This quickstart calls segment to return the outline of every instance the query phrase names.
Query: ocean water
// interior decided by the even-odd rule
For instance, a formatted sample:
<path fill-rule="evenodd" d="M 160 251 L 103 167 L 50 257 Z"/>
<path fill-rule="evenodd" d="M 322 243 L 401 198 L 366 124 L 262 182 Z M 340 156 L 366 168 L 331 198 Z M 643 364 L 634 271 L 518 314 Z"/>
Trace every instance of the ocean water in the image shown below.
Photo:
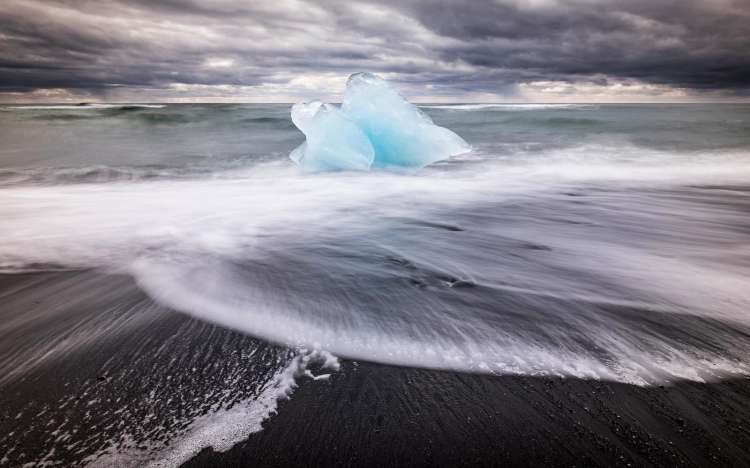
<path fill-rule="evenodd" d="M 95 272 L 133 280 L 146 299 L 118 305 L 117 319 L 77 321 L 75 334 L 46 333 L 27 346 L 0 347 L 0 386 L 13 386 L 41 368 L 87 350 L 95 326 L 98 341 L 123 340 L 132 317 L 149 324 L 149 311 L 162 307 L 200 320 L 188 324 L 159 320 L 163 333 L 192 328 L 195 355 L 169 375 L 224 360 L 225 348 L 241 351 L 225 362 L 227 378 L 201 384 L 193 405 L 187 401 L 177 428 L 133 435 L 109 426 L 110 439 L 86 439 L 85 461 L 105 465 L 110 461 L 181 460 L 208 444 L 226 448 L 254 430 L 294 388 L 294 378 L 316 376 L 306 368 L 313 362 L 319 377 L 335 371 L 337 358 L 461 372 L 572 377 L 654 386 L 681 380 L 708 381 L 750 374 L 750 105 L 423 105 L 436 124 L 452 129 L 472 145 L 473 151 L 418 170 L 302 173 L 287 156 L 304 138 L 289 119 L 290 105 L 168 105 L 0 106 L 0 269 L 10 277 L 39 272 Z M 0 326 L 0 341 L 19 343 L 32 318 L 21 314 Z M 158 353 L 169 353 L 171 338 L 143 356 L 156 379 L 167 378 Z M 70 274 L 56 301 L 74 302 L 67 290 L 94 295 L 81 278 Z M 222 328 L 240 332 L 205 356 L 198 352 Z M 169 412 L 169 401 L 135 395 L 126 408 L 155 405 Z M 122 357 L 100 364 L 115 375 L 123 367 L 145 366 Z M 52 461 L 76 436 L 45 442 Z M 173 440 L 171 456 L 152 447 Z M 10 436 L 0 443 L 7 450 L 15 444 Z M 57 427 L 63 433 L 81 421 Z"/>

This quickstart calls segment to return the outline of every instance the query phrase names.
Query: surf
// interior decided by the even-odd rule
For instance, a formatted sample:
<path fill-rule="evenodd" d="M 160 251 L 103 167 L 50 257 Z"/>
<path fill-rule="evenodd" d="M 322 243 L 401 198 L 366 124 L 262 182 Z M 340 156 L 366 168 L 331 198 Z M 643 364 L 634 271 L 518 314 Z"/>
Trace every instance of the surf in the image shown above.
<path fill-rule="evenodd" d="M 497 374 L 574 376 L 649 385 L 682 379 L 707 380 L 748 373 L 747 319 L 743 313 L 750 301 L 743 287 L 746 270 L 741 263 L 716 263 L 712 258 L 730 258 L 736 237 L 723 226 L 743 224 L 741 205 L 716 203 L 717 192 L 707 184 L 726 186 L 744 180 L 747 168 L 726 164 L 709 172 L 701 165 L 649 166 L 605 159 L 582 170 L 577 159 L 548 153 L 545 164 L 510 166 L 497 160 L 457 167 L 435 166 L 414 174 L 381 172 L 305 174 L 290 166 L 268 163 L 230 179 L 73 184 L 58 186 L 21 186 L 2 188 L 0 265 L 6 271 L 27 271 L 38 265 L 55 265 L 59 268 L 92 268 L 131 274 L 143 290 L 160 303 L 204 320 L 289 347 L 328 351 L 339 357 L 409 366 Z M 732 198 L 741 203 L 742 191 Z"/>

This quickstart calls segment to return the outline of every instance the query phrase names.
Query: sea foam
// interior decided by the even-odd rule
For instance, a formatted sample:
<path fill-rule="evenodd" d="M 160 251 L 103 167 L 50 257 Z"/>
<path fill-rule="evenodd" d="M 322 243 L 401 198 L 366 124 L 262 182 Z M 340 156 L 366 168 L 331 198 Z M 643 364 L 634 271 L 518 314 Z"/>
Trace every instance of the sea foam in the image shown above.
<path fill-rule="evenodd" d="M 290 158 L 302 168 L 313 171 L 344 170 L 367 170 L 371 168 L 418 168 L 471 150 L 470 145 L 451 130 L 435 125 L 428 115 L 410 103 L 384 80 L 370 73 L 357 73 L 349 77 L 341 108 L 318 101 L 296 104 L 291 111 L 293 123 L 306 135 L 306 142 L 290 153 Z"/>
<path fill-rule="evenodd" d="M 56 268 L 94 268 L 131 273 L 142 290 L 158 303 L 207 321 L 282 345 L 326 350 L 339 357 L 406 366 L 527 375 L 559 375 L 647 384 L 683 379 L 702 380 L 749 374 L 747 269 L 738 250 L 745 216 L 738 201 L 719 205 L 714 197 L 730 192 L 696 187 L 739 187 L 750 173 L 744 154 L 721 160 L 713 152 L 700 161 L 694 154 L 689 164 L 667 154 L 649 154 L 649 165 L 616 160 L 611 154 L 644 156 L 644 149 L 577 146 L 572 150 L 558 150 L 510 164 L 500 161 L 443 170 L 435 168 L 404 174 L 387 171 L 329 172 L 308 176 L 287 165 L 267 164 L 236 178 L 4 187 L 0 189 L 0 270 L 11 272 Z"/>

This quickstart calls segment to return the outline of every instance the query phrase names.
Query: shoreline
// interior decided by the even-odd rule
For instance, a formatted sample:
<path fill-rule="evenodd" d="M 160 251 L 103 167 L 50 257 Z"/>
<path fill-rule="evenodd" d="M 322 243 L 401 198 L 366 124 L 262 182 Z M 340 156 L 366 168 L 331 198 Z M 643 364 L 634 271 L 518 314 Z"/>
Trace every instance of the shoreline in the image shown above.
<path fill-rule="evenodd" d="M 667 386 L 638 387 L 630 384 L 570 378 L 483 375 L 402 367 L 343 360 L 342 369 L 319 381 L 298 375 L 297 387 L 288 399 L 280 399 L 272 416 L 256 422 L 262 428 L 224 453 L 206 447 L 181 466 L 186 467 L 241 466 L 683 466 L 750 466 L 750 377 L 706 383 L 683 381 Z M 229 408 L 252 397 L 285 361 L 288 352 L 239 333 L 193 319 L 153 303 L 128 277 L 91 270 L 0 275 L 5 356 L 30 351 L 22 377 L 3 384 L 0 424 L 0 445 L 7 454 L 4 466 L 29 461 L 40 463 L 47 452 L 55 455 L 49 459 L 67 466 L 78 466 L 123 434 L 135 434 L 136 447 L 146 441 L 172 448 L 200 414 L 213 414 L 217 401 Z M 138 466 L 140 459 L 114 454 L 120 466 Z M 63 451 L 52 440 L 57 430 L 71 442 Z M 89 446 L 81 452 L 71 447 L 82 441 Z M 44 354 L 29 346 L 51 346 Z M 30 457 L 17 458 L 20 450 Z M 324 372 L 312 366 L 312 374 Z"/>
<path fill-rule="evenodd" d="M 279 402 L 278 413 L 263 422 L 263 429 L 224 453 L 207 447 L 181 467 L 186 468 L 230 466 L 650 466 L 747 466 L 750 462 L 750 377 L 712 383 L 682 382 L 666 386 L 641 387 L 620 383 L 560 378 L 466 374 L 345 361 L 341 370 L 322 383 L 305 378 L 290 399 Z"/>

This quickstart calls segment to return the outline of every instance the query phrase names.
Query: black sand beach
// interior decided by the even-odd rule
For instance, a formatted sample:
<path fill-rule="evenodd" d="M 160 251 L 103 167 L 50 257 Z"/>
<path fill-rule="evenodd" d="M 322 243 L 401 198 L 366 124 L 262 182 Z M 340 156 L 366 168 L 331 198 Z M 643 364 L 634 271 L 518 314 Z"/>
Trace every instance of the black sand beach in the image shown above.
<path fill-rule="evenodd" d="M 94 271 L 59 271 L 25 274 L 0 275 L 0 353 L 3 372 L 0 377 L 0 466 L 17 466 L 44 463 L 54 466 L 140 466 L 151 460 L 172 460 L 191 452 L 188 447 L 175 454 L 164 453 L 167 445 L 185 434 L 185 429 L 201 416 L 255 397 L 257 388 L 267 381 L 289 352 L 261 343 L 249 337 L 198 321 L 156 305 L 136 287 L 130 277 Z"/>
<path fill-rule="evenodd" d="M 257 431 L 225 453 L 206 449 L 182 465 L 187 467 L 220 466 L 746 466 L 750 461 L 750 379 L 736 379 L 712 383 L 678 382 L 671 385 L 647 387 L 579 379 L 481 375 L 425 370 L 348 361 L 327 380 L 315 381 L 300 374 L 297 389 Z M 90 271 L 2 275 L 0 295 L 3 328 L 2 353 L 4 359 L 24 358 L 27 365 L 22 379 L 4 379 L 1 395 L 0 444 L 6 466 L 20 466 L 57 448 L 47 461 L 74 467 L 83 461 L 132 467 L 135 446 L 153 455 L 164 449 L 147 445 L 162 439 L 167 445 L 200 414 L 214 409 L 217 400 L 230 404 L 252 395 L 254 385 L 266 378 L 263 363 L 279 359 L 284 352 L 243 335 L 199 322 L 153 304 L 127 277 Z M 124 431 L 122 425 L 130 426 L 132 440 L 119 447 L 129 457 L 99 458 L 112 439 Z M 24 348 L 31 344 L 46 351 L 40 356 Z M 244 349 L 256 350 L 243 358 L 235 351 Z M 67 433 L 66 445 L 54 440 Z M 209 368 L 212 372 L 194 371 L 193 366 Z M 313 375 L 323 372 L 311 365 Z"/>
<path fill-rule="evenodd" d="M 750 460 L 750 380 L 744 379 L 711 384 L 681 383 L 664 387 L 644 388 L 621 384 L 581 380 L 502 376 L 496 377 L 417 370 L 350 362 L 328 382 L 304 382 L 290 400 L 281 403 L 278 414 L 264 424 L 264 429 L 224 454 L 206 450 L 182 467 L 259 466 L 693 466 L 747 466 Z"/>

